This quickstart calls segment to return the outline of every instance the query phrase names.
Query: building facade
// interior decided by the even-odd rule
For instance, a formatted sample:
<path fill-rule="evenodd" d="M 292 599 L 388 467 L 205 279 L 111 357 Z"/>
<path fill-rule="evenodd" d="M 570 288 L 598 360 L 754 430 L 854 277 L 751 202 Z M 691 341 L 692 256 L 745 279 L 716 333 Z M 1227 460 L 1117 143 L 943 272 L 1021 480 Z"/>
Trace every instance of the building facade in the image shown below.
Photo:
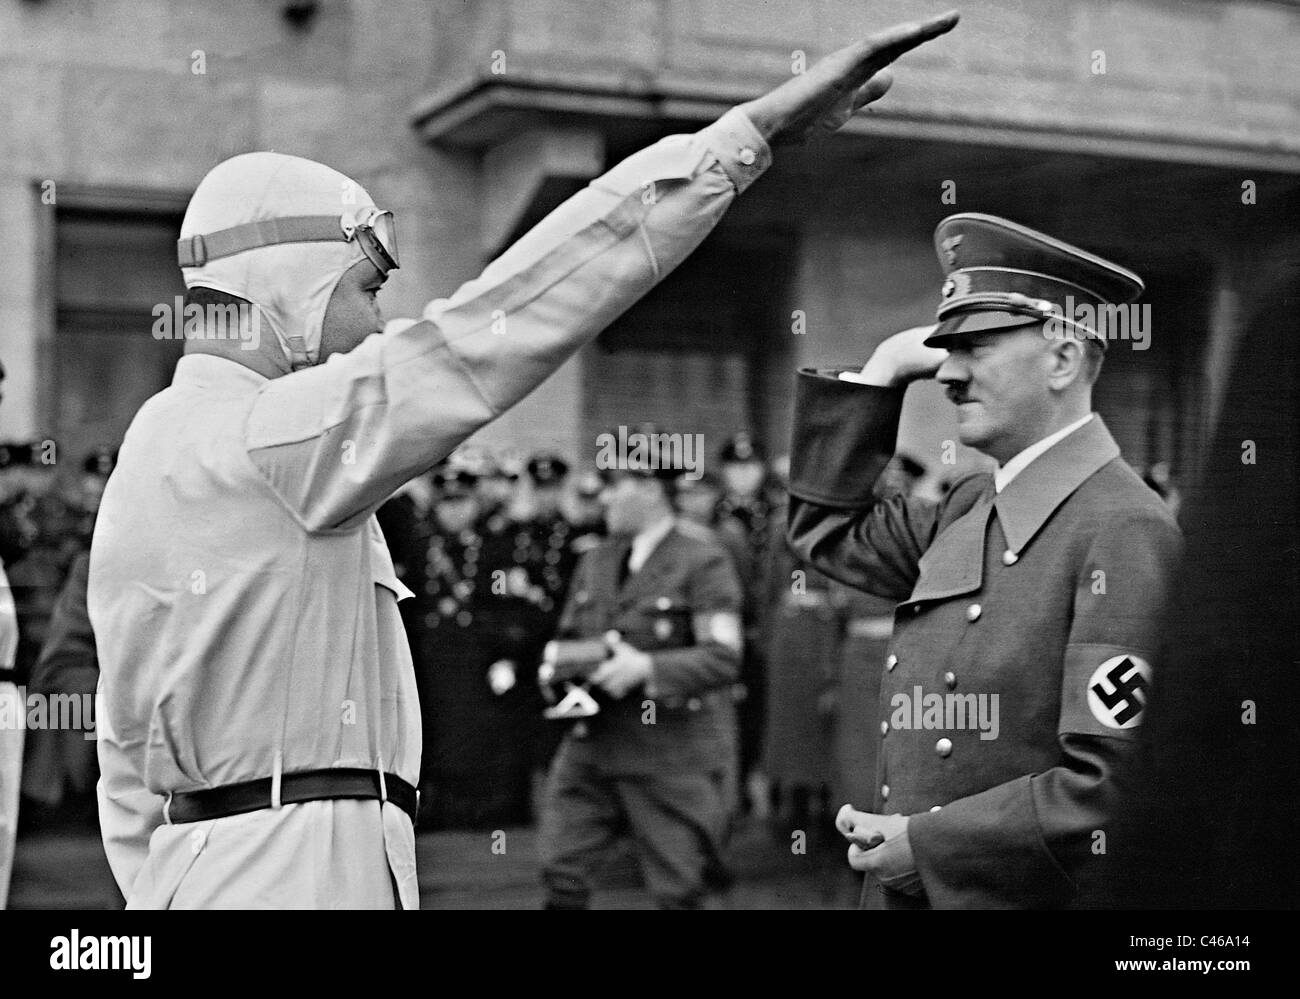
<path fill-rule="evenodd" d="M 188 194 L 212 164 L 240 152 L 267 148 L 322 160 L 355 178 L 397 215 L 402 264 L 380 296 L 388 316 L 415 315 L 426 300 L 450 293 L 554 205 L 632 150 L 670 132 L 692 130 L 861 34 L 927 12 L 905 2 L 694 0 L 455 2 L 451 0 L 215 0 L 203 4 L 164 0 L 3 0 L 0 4 L 0 187 L 8 222 L 0 287 L 0 357 L 7 370 L 0 439 L 53 438 L 75 463 L 92 446 L 115 443 L 142 401 L 167 383 L 181 344 L 153 337 L 151 310 L 182 291 L 173 244 Z M 786 449 L 793 368 L 806 364 L 861 363 L 885 335 L 932 320 L 941 278 L 930 236 L 941 217 L 960 210 L 1001 214 L 1113 258 L 1147 278 L 1150 322 L 1142 338 L 1112 344 L 1097 403 L 1133 463 L 1168 462 L 1179 476 L 1195 475 L 1244 315 L 1300 261 L 1293 220 L 1300 217 L 1300 4 L 1257 0 L 1045 0 L 966 4 L 958 30 L 900 63 L 893 92 L 839 135 L 785 152 L 689 261 L 515 410 L 479 434 L 485 445 L 551 449 L 590 462 L 599 432 L 647 420 L 704 436 L 710 457 L 732 429 L 754 428 L 776 452 Z M 910 393 L 901 443 L 931 467 L 968 462 L 941 391 L 929 385 Z"/>

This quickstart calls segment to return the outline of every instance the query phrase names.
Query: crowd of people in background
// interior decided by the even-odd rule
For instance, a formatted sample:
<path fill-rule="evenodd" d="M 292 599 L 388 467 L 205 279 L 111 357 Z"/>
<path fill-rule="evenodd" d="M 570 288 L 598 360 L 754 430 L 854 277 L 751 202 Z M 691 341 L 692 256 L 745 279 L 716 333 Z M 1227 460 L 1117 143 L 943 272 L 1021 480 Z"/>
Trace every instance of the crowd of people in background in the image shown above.
<path fill-rule="evenodd" d="M 116 448 L 98 447 L 82 457 L 75 477 L 60 476 L 58 446 L 50 441 L 0 444 L 0 554 L 18 617 L 18 641 L 14 675 L 30 694 L 94 696 L 99 673 L 86 607 L 86 587 L 91 539 L 100 499 L 116 461 Z M 98 774 L 94 741 L 85 732 L 44 729 L 28 731 L 23 759 L 21 822 L 27 825 L 54 820 L 94 824 L 96 810 L 94 788 Z"/>
<path fill-rule="evenodd" d="M 400 579 L 415 597 L 401 603 L 419 682 L 425 736 L 422 772 L 421 828 L 485 827 L 535 821 L 541 780 L 562 733 L 561 724 L 544 720 L 537 670 L 545 644 L 554 634 L 576 562 L 605 535 L 602 476 L 594 470 L 575 470 L 559 455 L 511 456 L 466 447 L 395 495 L 378 513 Z M 863 665 L 888 642 L 892 611 L 797 564 L 784 538 L 786 459 L 770 457 L 751 433 L 731 436 L 702 475 L 680 477 L 673 492 L 678 517 L 714 533 L 733 560 L 743 587 L 744 656 L 734 696 L 738 719 L 735 807 L 792 829 L 829 823 L 838 804 L 865 795 L 874 767 L 871 729 L 876 697 Z M 926 475 L 921 463 L 903 457 L 884 479 L 888 488 L 911 492 Z"/>

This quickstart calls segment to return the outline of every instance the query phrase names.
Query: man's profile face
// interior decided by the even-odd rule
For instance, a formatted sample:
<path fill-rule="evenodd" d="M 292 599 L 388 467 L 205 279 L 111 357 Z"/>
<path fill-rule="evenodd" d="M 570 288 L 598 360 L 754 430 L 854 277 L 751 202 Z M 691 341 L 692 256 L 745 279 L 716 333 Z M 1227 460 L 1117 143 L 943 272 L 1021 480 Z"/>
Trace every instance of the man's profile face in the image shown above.
<path fill-rule="evenodd" d="M 719 490 L 708 485 L 697 484 L 677 493 L 677 505 L 683 516 L 693 521 L 707 526 L 712 524 L 720 497 Z"/>
<path fill-rule="evenodd" d="M 723 462 L 721 469 L 721 474 L 729 493 L 735 496 L 748 497 L 757 494 L 763 484 L 766 474 L 766 467 L 761 461 L 753 460 Z"/>
<path fill-rule="evenodd" d="M 656 504 L 658 486 L 650 479 L 638 475 L 616 474 L 600 495 L 604 507 L 606 524 L 610 534 L 623 535 L 635 534 L 647 524 Z"/>
<path fill-rule="evenodd" d="M 534 489 L 534 498 L 538 514 L 549 516 L 558 513 L 560 509 L 562 494 L 562 486 L 549 483 L 545 485 L 537 485 Z"/>
<path fill-rule="evenodd" d="M 935 375 L 957 407 L 958 432 L 961 442 L 990 456 L 1003 463 L 1043 436 L 1040 430 L 1050 418 L 1051 397 L 1048 379 L 1052 345 L 1043 337 L 1039 324 L 1016 329 L 958 334 L 948 345 L 949 355 Z"/>
<path fill-rule="evenodd" d="M 376 296 L 386 277 L 368 260 L 362 259 L 348 269 L 339 280 L 328 303 L 322 322 L 320 361 L 324 362 L 331 354 L 351 351 L 370 335 L 382 331 L 383 322 Z"/>
<path fill-rule="evenodd" d="M 434 514 L 440 528 L 449 533 L 459 533 L 472 527 L 477 519 L 479 512 L 477 501 L 471 496 L 456 496 L 439 497 L 434 506 Z"/>

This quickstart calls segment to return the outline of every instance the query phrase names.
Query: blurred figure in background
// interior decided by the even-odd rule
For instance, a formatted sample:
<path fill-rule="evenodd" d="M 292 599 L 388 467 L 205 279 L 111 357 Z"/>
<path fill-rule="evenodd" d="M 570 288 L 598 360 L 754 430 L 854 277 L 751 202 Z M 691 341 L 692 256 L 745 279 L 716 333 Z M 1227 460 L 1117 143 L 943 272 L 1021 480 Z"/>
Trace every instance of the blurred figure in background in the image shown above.
<path fill-rule="evenodd" d="M 375 512 L 393 561 L 395 573 L 400 581 L 416 594 L 422 593 L 424 581 L 423 571 L 434 493 L 433 479 L 432 473 L 415 477 L 404 484 Z M 403 600 L 398 606 L 406 626 L 409 639 L 413 634 L 413 600 Z"/>
<path fill-rule="evenodd" d="M 116 465 L 117 448 L 103 445 L 86 454 L 79 474 L 61 498 L 55 497 L 43 507 L 54 520 L 46 522 L 41 536 L 43 561 L 39 562 L 45 581 L 52 585 L 62 561 L 71 553 L 71 562 L 60 583 L 38 594 L 34 604 L 43 615 L 36 630 L 43 640 L 31 670 L 27 692 L 64 701 L 71 698 L 86 706 L 93 703 L 100 671 L 87 609 L 89 546 L 103 490 Z M 88 729 L 40 728 L 28 733 L 23 772 L 24 824 L 48 825 L 55 823 L 98 826 L 94 789 L 99 771 L 95 750 L 92 713 L 81 712 Z M 43 613 L 48 599 L 49 613 Z"/>
<path fill-rule="evenodd" d="M 526 474 L 518 486 L 506 525 L 489 535 L 487 566 L 492 583 L 486 611 L 496 634 L 496 657 L 489 670 L 490 685 L 512 720 L 511 755 L 508 782 L 522 794 L 532 786 L 532 774 L 546 764 L 556 741 L 543 722 L 544 700 L 537 684 L 537 670 L 545 644 L 554 636 L 568 586 L 578 557 L 573 547 L 573 533 L 561 510 L 569 464 L 558 455 L 545 453 L 532 456 L 525 465 Z M 531 805 L 523 810 L 521 822 L 531 818 Z"/>
<path fill-rule="evenodd" d="M 680 478 L 675 501 L 680 518 L 717 531 L 721 523 L 722 517 L 721 504 L 725 491 L 720 477 L 711 471 L 705 470 L 698 479 Z M 743 543 L 744 539 L 739 531 L 728 532 L 727 537 Z M 741 554 L 737 551 L 737 559 Z"/>
<path fill-rule="evenodd" d="M 16 503 L 7 494 L 6 475 L 12 456 L 8 448 L 0 447 L 0 504 L 0 577 L 0 714 L 12 720 L 26 712 L 19 694 L 16 667 L 19 633 L 17 610 L 6 574 L 6 566 L 11 556 L 21 555 L 32 534 L 29 525 L 24 524 Z M 18 724 L 0 724 L 0 910 L 7 905 L 17 828 L 24 731 Z M 0 363 L 0 389 L 3 389 L 4 369 Z"/>
<path fill-rule="evenodd" d="M 575 555 L 579 557 L 596 546 L 606 534 L 606 530 L 600 496 L 603 489 L 603 483 L 598 473 L 593 470 L 586 470 L 573 477 L 570 489 L 564 493 L 563 513 L 572 529 L 571 546 Z"/>
<path fill-rule="evenodd" d="M 117 462 L 117 447 L 101 446 L 91 451 L 84 459 L 81 471 L 67 500 L 71 515 L 76 519 L 75 532 L 80 551 L 88 551 L 95 521 L 105 486 Z"/>
<path fill-rule="evenodd" d="M 724 493 L 718 505 L 718 532 L 723 535 L 725 547 L 735 556 L 743 588 L 744 654 L 740 674 L 739 735 L 740 778 L 750 808 L 761 816 L 767 812 L 770 791 L 759 767 L 762 752 L 767 674 L 764 656 L 772 590 L 771 561 L 782 542 L 785 521 L 778 500 L 773 496 L 763 450 L 751 433 L 744 431 L 735 434 L 725 443 L 718 460 Z"/>
<path fill-rule="evenodd" d="M 728 822 L 728 761 L 734 752 L 734 707 L 730 693 L 741 655 L 740 586 L 727 552 L 697 527 L 678 527 L 671 497 L 679 471 L 650 466 L 612 471 L 604 494 L 610 538 L 581 559 L 560 625 L 561 638 L 604 638 L 609 652 L 590 680 L 606 700 L 600 712 L 571 726 L 549 774 L 539 846 L 548 908 L 585 908 L 590 904 L 592 874 L 622 833 L 636 840 L 644 881 L 659 908 L 698 908 L 721 867 L 719 855 Z"/>
<path fill-rule="evenodd" d="M 65 824 L 80 827 L 98 828 L 95 786 L 99 773 L 93 725 L 83 730 L 60 728 L 39 728 L 29 732 L 23 772 L 23 826 Z M 99 664 L 87 607 L 89 552 L 85 550 L 76 556 L 50 616 L 46 638 L 28 684 L 28 693 L 58 700 L 76 698 L 83 705 L 93 704 L 99 677 Z M 88 719 L 84 707 L 80 715 L 88 722 L 93 722 L 93 711 Z"/>
<path fill-rule="evenodd" d="M 421 571 L 423 587 L 412 602 L 419 626 L 413 646 L 424 736 L 421 772 L 421 825 L 427 827 L 489 827 L 528 821 L 528 788 L 526 771 L 521 780 L 516 764 L 515 721 L 509 703 L 494 693 L 490 679 L 490 667 L 500 657 L 501 641 L 493 611 L 490 538 L 482 528 L 476 476 L 448 462 L 435 472 L 432 512 Z"/>
<path fill-rule="evenodd" d="M 772 611 L 767 630 L 767 692 L 761 772 L 769 783 L 784 839 L 790 830 L 823 831 L 833 827 L 834 811 L 829 800 L 833 771 L 831 740 L 835 689 L 842 645 L 845 597 L 828 578 L 800 561 L 785 543 L 774 555 Z"/>
<path fill-rule="evenodd" d="M 1294 909 L 1300 874 L 1294 836 L 1300 825 L 1300 792 L 1295 773 L 1296 748 L 1300 743 L 1300 675 L 1296 671 L 1297 607 L 1300 603 L 1300 501 L 1300 338 L 1296 318 L 1300 300 L 1300 253 L 1292 248 L 1283 278 L 1256 302 L 1235 355 L 1202 477 L 1189 487 L 1181 519 L 1188 538 L 1184 564 L 1164 617 L 1162 667 L 1143 732 L 1144 764 L 1126 796 L 1124 822 L 1113 832 L 1110 850 L 1119 859 L 1118 904 L 1143 909 Z"/>
<path fill-rule="evenodd" d="M 87 539 L 80 534 L 81 517 L 61 491 L 57 470 L 58 449 L 54 441 L 45 439 L 27 444 L 3 446 L 5 467 L 0 474 L 0 534 L 5 535 L 9 556 L 6 562 L 9 585 L 21 625 L 15 665 L 21 683 L 27 680 L 45 641 L 50 614 L 75 556 L 86 548 Z"/>
<path fill-rule="evenodd" d="M 1159 461 L 1152 464 L 1143 475 L 1143 481 L 1159 495 L 1167 504 L 1172 515 L 1178 517 L 1182 501 L 1182 493 L 1175 481 L 1168 462 Z"/>
<path fill-rule="evenodd" d="M 511 517 L 517 513 L 519 504 L 517 497 L 522 487 L 523 466 L 517 455 L 511 452 L 496 457 L 482 449 L 464 449 L 463 462 L 466 468 L 477 477 L 477 494 L 482 510 L 483 523 L 488 533 L 501 534 L 510 529 Z"/>
<path fill-rule="evenodd" d="M 834 697 L 833 752 L 833 806 L 871 801 L 878 785 L 876 768 L 880 737 L 879 731 L 881 672 L 884 667 L 893 628 L 894 601 L 839 584 L 834 584 L 845 600 L 845 633 L 837 664 L 838 680 Z M 882 499 L 892 495 L 912 497 L 927 472 L 922 464 L 904 453 L 894 455 L 876 485 L 876 495 Z"/>

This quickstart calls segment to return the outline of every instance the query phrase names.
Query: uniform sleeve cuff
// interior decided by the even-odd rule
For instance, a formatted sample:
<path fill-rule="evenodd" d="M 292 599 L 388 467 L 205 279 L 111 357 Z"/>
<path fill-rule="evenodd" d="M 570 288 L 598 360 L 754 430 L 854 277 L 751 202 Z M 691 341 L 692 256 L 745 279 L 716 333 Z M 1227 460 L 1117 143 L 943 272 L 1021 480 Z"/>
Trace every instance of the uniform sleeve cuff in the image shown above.
<path fill-rule="evenodd" d="M 894 453 L 905 388 L 866 385 L 838 379 L 842 369 L 802 369 L 796 378 L 792 436 L 790 494 L 811 503 L 844 508 L 862 508 L 873 503 L 875 483 Z"/>
<path fill-rule="evenodd" d="M 743 111 L 737 107 L 731 109 L 715 122 L 697 133 L 735 186 L 737 193 L 742 193 L 771 166 L 772 154 L 769 145 Z"/>

